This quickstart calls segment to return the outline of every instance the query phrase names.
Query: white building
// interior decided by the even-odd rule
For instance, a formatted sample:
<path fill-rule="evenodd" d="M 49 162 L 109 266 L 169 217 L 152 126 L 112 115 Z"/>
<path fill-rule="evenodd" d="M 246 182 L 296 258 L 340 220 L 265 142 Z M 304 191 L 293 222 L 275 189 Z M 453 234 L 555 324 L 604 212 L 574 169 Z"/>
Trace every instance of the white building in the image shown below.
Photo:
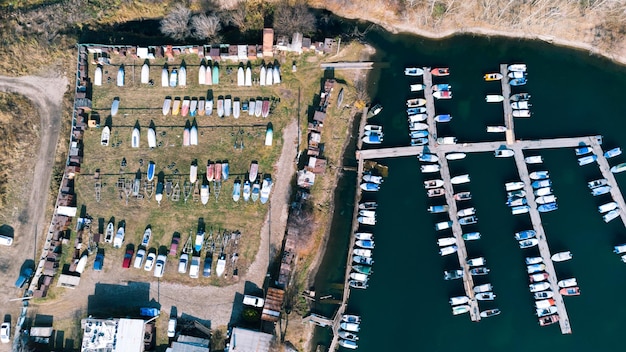
<path fill-rule="evenodd" d="M 144 320 L 138 319 L 104 319 L 86 318 L 81 321 L 81 325 L 84 331 L 83 338 L 81 344 L 81 352 L 142 352 L 144 349 Z"/>

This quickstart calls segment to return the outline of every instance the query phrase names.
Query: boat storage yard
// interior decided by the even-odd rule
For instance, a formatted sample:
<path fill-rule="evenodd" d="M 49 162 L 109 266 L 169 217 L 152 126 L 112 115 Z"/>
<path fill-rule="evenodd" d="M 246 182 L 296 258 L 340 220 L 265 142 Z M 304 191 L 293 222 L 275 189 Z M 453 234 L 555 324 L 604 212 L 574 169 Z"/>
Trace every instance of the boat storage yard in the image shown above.
<path fill-rule="evenodd" d="M 463 158 L 465 153 L 477 153 L 492 152 L 498 157 L 513 157 L 519 174 L 519 181 L 506 183 L 512 214 L 529 214 L 532 225 L 532 230 L 518 232 L 529 234 L 529 239 L 519 238 L 520 248 L 538 247 L 540 257 L 526 258 L 530 280 L 549 290 L 535 295 L 537 312 L 541 326 L 558 322 L 562 333 L 569 335 L 572 331 L 562 292 L 576 296 L 579 292 L 575 278 L 557 278 L 552 258 L 559 261 L 571 258 L 570 252 L 554 254 L 550 252 L 540 213 L 557 209 L 556 197 L 552 196 L 548 171 L 532 171 L 535 163 L 542 163 L 542 156 L 523 154 L 526 152 L 557 148 L 575 148 L 581 166 L 596 161 L 603 178 L 597 182 L 608 187 L 601 190 L 590 181 L 588 185 L 594 195 L 610 193 L 614 203 L 599 212 L 611 210 L 603 217 L 606 223 L 619 216 L 626 227 L 626 204 L 613 173 L 626 170 L 626 165 L 609 166 L 608 159 L 614 155 L 602 150 L 602 136 L 594 136 L 530 140 L 515 140 L 514 117 L 530 117 L 528 93 L 511 94 L 511 86 L 523 86 L 526 82 L 526 67 L 522 64 L 513 65 L 501 64 L 499 73 L 485 75 L 485 80 L 500 80 L 503 95 L 487 97 L 487 102 L 503 102 L 504 126 L 487 132 L 504 132 L 504 140 L 494 142 L 458 143 L 454 137 L 438 138 L 437 123 L 443 118 L 435 113 L 435 99 L 450 99 L 453 93 L 432 95 L 442 89 L 451 91 L 450 86 L 446 84 L 433 85 L 433 73 L 444 78 L 450 73 L 445 69 L 413 68 L 410 76 L 423 76 L 423 83 L 411 85 L 411 91 L 423 91 L 425 102 L 419 102 L 425 109 L 407 110 L 408 114 L 424 112 L 428 133 L 419 133 L 420 138 L 426 135 L 427 139 L 412 138 L 412 145 L 404 147 L 361 149 L 360 139 L 356 155 L 358 162 L 358 184 L 362 182 L 367 160 L 409 156 L 417 156 L 422 161 L 438 162 L 434 164 L 422 164 L 422 171 L 426 177 L 439 173 L 442 181 L 442 191 L 429 193 L 429 198 L 445 194 L 446 206 L 439 206 L 440 210 L 448 211 L 449 221 L 436 224 L 437 234 L 450 229 L 455 239 L 440 238 L 441 255 L 457 253 L 462 274 L 452 278 L 462 277 L 466 297 L 457 297 L 464 307 L 453 305 L 453 314 L 469 313 L 471 321 L 479 321 L 483 318 L 500 314 L 499 309 L 480 310 L 480 301 L 476 297 L 486 290 L 491 291 L 492 287 L 488 284 L 477 286 L 470 271 L 474 268 L 473 264 L 484 264 L 484 258 L 472 258 L 466 251 L 463 226 L 468 223 L 476 223 L 477 217 L 466 216 L 467 209 L 458 214 L 459 209 L 465 208 L 461 200 L 471 198 L 470 192 L 462 192 L 455 195 L 453 179 L 447 164 L 457 159 L 449 154 Z M 360 136 L 367 135 L 366 119 L 373 114 L 364 111 L 360 127 Z M 343 303 L 336 317 L 344 314 L 349 292 L 347 288 Z M 354 231 L 358 231 L 358 209 L 355 205 Z M 616 246 L 615 252 L 619 254 L 626 252 L 626 246 Z M 336 326 L 332 348 L 337 343 L 339 330 Z M 429 188 L 440 186 L 432 179 Z M 356 196 L 358 204 L 362 196 L 359 189 Z M 348 265 L 346 276 L 349 281 L 350 269 Z M 615 148 L 616 156 L 622 149 Z M 465 199 L 460 193 L 469 193 Z M 444 121 L 450 121 L 449 115 Z M 520 111 L 520 106 L 527 110 Z M 465 216 L 460 222 L 460 215 Z M 471 214 L 476 211 L 472 207 Z"/>

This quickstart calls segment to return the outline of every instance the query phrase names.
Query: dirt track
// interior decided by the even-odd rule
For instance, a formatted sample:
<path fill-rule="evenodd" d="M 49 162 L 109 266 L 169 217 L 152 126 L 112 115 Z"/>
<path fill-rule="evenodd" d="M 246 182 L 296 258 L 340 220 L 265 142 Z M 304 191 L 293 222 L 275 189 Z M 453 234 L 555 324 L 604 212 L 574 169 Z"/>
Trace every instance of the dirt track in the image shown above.
<path fill-rule="evenodd" d="M 23 165 L 23 171 L 27 173 L 23 179 L 33 181 L 26 189 L 30 190 L 21 204 L 14 204 L 12 209 L 6 209 L 12 212 L 13 220 L 9 225 L 13 227 L 15 236 L 13 247 L 1 249 L 0 264 L 4 278 L 0 283 L 0 302 L 5 303 L 2 314 L 10 314 L 14 325 L 21 302 L 15 301 L 8 302 L 10 298 L 21 297 L 22 291 L 14 288 L 14 283 L 25 260 L 32 259 L 36 250 L 35 231 L 39 233 L 39 239 L 47 230 L 48 226 L 45 212 L 48 196 L 53 164 L 62 120 L 62 103 L 63 95 L 69 86 L 66 78 L 62 77 L 46 77 L 28 76 L 16 78 L 12 77 L 0 76 L 0 91 L 17 93 L 23 95 L 32 101 L 40 115 L 40 147 L 35 158 L 35 165 Z M 9 346 L 3 345 L 0 350 Z"/>

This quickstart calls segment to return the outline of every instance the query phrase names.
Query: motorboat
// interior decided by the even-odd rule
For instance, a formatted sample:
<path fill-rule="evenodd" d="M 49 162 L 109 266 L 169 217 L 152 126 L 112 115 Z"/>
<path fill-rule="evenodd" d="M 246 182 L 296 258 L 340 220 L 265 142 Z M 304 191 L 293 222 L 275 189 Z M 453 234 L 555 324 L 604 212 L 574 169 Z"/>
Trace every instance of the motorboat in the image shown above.
<path fill-rule="evenodd" d="M 460 192 L 453 195 L 453 197 L 456 201 L 460 201 L 469 200 L 472 198 L 471 192 L 467 191 L 463 191 L 465 192 Z"/>
<path fill-rule="evenodd" d="M 356 248 L 353 249 L 353 254 L 357 256 L 365 257 L 370 258 L 372 257 L 372 250 L 368 249 Z"/>
<path fill-rule="evenodd" d="M 369 276 L 365 274 L 356 272 L 353 272 L 349 274 L 350 279 L 357 281 L 366 282 L 369 278 Z"/>
<path fill-rule="evenodd" d="M 440 137 L 436 140 L 438 144 L 449 145 L 458 143 L 457 142 L 457 138 L 455 137 Z"/>
<path fill-rule="evenodd" d="M 503 95 L 489 94 L 485 96 L 485 101 L 489 103 L 498 103 L 503 101 L 504 99 Z"/>
<path fill-rule="evenodd" d="M 546 265 L 542 263 L 538 264 L 535 264 L 527 265 L 527 273 L 529 274 L 533 274 L 537 272 L 540 272 L 545 271 L 546 267 Z"/>
<path fill-rule="evenodd" d="M 496 297 L 496 296 L 493 292 L 489 291 L 485 292 L 477 293 L 475 296 L 476 299 L 480 301 L 490 301 L 495 299 Z"/>
<path fill-rule="evenodd" d="M 614 246 L 614 253 L 619 254 L 626 253 L 626 244 L 620 244 L 622 245 L 618 245 Z"/>
<path fill-rule="evenodd" d="M 382 126 L 378 125 L 366 125 L 365 124 L 364 129 L 367 133 L 368 131 L 371 132 L 382 133 Z"/>
<path fill-rule="evenodd" d="M 556 202 L 552 202 L 550 203 L 542 204 L 538 206 L 538 211 L 541 212 L 548 212 L 553 211 L 558 209 L 558 206 Z"/>
<path fill-rule="evenodd" d="M 476 267 L 478 268 L 474 268 L 470 269 L 470 274 L 474 276 L 476 276 L 487 275 L 490 271 L 491 270 L 485 267 Z"/>
<path fill-rule="evenodd" d="M 533 296 L 535 300 L 539 300 L 552 298 L 554 297 L 554 293 L 553 292 L 548 290 L 549 291 L 545 291 L 535 292 Z"/>
<path fill-rule="evenodd" d="M 434 92 L 439 91 L 448 91 L 452 88 L 450 84 L 444 83 L 440 83 L 442 84 L 436 84 L 432 86 L 432 89 Z"/>
<path fill-rule="evenodd" d="M 377 115 L 382 111 L 383 107 L 381 104 L 376 104 L 369 110 L 368 115 L 369 118 L 373 117 Z"/>
<path fill-rule="evenodd" d="M 456 245 L 451 246 L 443 247 L 439 250 L 439 254 L 442 256 L 444 256 L 452 254 L 457 252 L 458 248 Z"/>
<path fill-rule="evenodd" d="M 570 251 L 563 251 L 565 252 L 560 252 L 556 253 L 551 256 L 551 260 L 554 262 L 559 262 L 566 261 L 572 259 L 572 255 Z"/>
<path fill-rule="evenodd" d="M 549 316 L 553 314 L 557 313 L 558 309 L 556 306 L 551 306 L 547 308 L 536 308 L 536 315 L 540 317 Z"/>
<path fill-rule="evenodd" d="M 538 155 L 536 156 L 530 156 L 525 158 L 525 162 L 528 164 L 539 164 L 543 163 L 543 159 L 542 156 Z"/>
<path fill-rule="evenodd" d="M 419 76 L 423 75 L 424 71 L 422 68 L 414 67 L 408 67 L 406 68 L 405 69 L 404 74 L 408 76 Z"/>
<path fill-rule="evenodd" d="M 448 90 L 439 90 L 441 91 L 436 91 L 432 94 L 434 98 L 443 100 L 452 98 L 452 92 Z"/>
<path fill-rule="evenodd" d="M 622 154 L 622 151 L 620 147 L 617 147 L 604 152 L 604 157 L 608 159 Z"/>
<path fill-rule="evenodd" d="M 626 171 L 626 163 L 621 163 L 615 166 L 611 167 L 610 171 L 613 173 L 619 173 L 625 171 Z"/>
<path fill-rule="evenodd" d="M 411 143 L 410 141 L 411 146 L 422 146 L 428 144 L 428 138 L 423 137 L 421 138 L 417 138 L 411 139 Z"/>
<path fill-rule="evenodd" d="M 426 189 L 438 188 L 443 186 L 444 185 L 444 181 L 440 179 L 433 179 L 431 180 L 427 180 L 423 182 Z"/>
<path fill-rule="evenodd" d="M 514 155 L 514 151 L 510 149 L 502 148 L 495 150 L 494 153 L 495 157 L 502 157 L 500 158 L 507 157 L 511 157 Z"/>
<path fill-rule="evenodd" d="M 506 132 L 507 128 L 504 126 L 487 126 L 486 131 L 486 132 L 491 133 L 499 133 Z"/>
<path fill-rule="evenodd" d="M 592 152 L 592 148 L 588 146 L 584 146 L 576 148 L 575 149 L 575 155 L 577 156 L 581 156 Z"/>
<path fill-rule="evenodd" d="M 444 280 L 453 280 L 461 278 L 465 275 L 464 274 L 463 270 L 459 269 L 455 270 L 447 271 L 444 271 Z"/>
<path fill-rule="evenodd" d="M 610 192 L 611 188 L 611 186 L 609 185 L 604 185 L 606 186 L 601 186 L 594 188 L 590 191 L 593 196 L 597 196 L 605 194 Z"/>
<path fill-rule="evenodd" d="M 450 304 L 453 305 L 459 305 L 466 304 L 470 301 L 469 297 L 465 296 L 459 296 L 455 297 L 451 297 L 449 301 Z"/>
<path fill-rule="evenodd" d="M 542 204 L 546 204 L 556 202 L 557 198 L 555 195 L 549 195 L 545 196 L 541 196 L 536 198 L 536 203 L 541 205 Z"/>
<path fill-rule="evenodd" d="M 372 217 L 368 217 L 360 216 L 358 218 L 357 216 L 357 221 L 361 224 L 367 225 L 371 225 L 372 226 L 376 224 L 376 218 Z"/>
<path fill-rule="evenodd" d="M 362 232 L 358 232 L 354 234 L 356 240 L 373 240 L 374 238 L 374 237 L 373 233 Z"/>
<path fill-rule="evenodd" d="M 615 209 L 603 215 L 603 220 L 607 223 L 611 221 L 620 216 L 620 212 L 619 208 L 617 209 Z"/>
<path fill-rule="evenodd" d="M 364 202 L 359 204 L 358 208 L 362 210 L 373 210 L 377 209 L 377 202 L 371 201 L 367 202 Z"/>
<path fill-rule="evenodd" d="M 503 77 L 503 75 L 499 73 L 488 73 L 483 76 L 483 77 L 485 81 L 494 81 L 501 80 Z"/>
<path fill-rule="evenodd" d="M 604 178 L 600 179 L 594 180 L 593 181 L 589 181 L 587 184 L 589 189 L 591 189 L 599 187 L 608 185 L 608 180 Z"/>
<path fill-rule="evenodd" d="M 412 139 L 419 138 L 423 138 L 428 137 L 429 133 L 429 131 L 427 130 L 411 130 L 409 134 L 410 138 Z"/>
<path fill-rule="evenodd" d="M 617 208 L 618 206 L 617 202 L 613 202 L 606 203 L 599 206 L 598 208 L 598 212 L 603 213 L 605 213 L 613 210 Z"/>
<path fill-rule="evenodd" d="M 439 213 L 443 213 L 448 211 L 449 210 L 449 206 L 447 205 L 437 205 L 433 206 L 428 206 L 430 207 L 426 210 L 429 212 L 433 214 Z"/>
<path fill-rule="evenodd" d="M 360 188 L 364 191 L 378 191 L 380 187 L 380 185 L 375 183 L 369 182 L 364 182 L 366 183 L 361 183 Z"/>
<path fill-rule="evenodd" d="M 407 108 L 407 110 L 406 110 L 408 115 L 419 114 L 423 114 L 427 112 L 427 111 L 426 107 L 422 106 L 418 107 Z"/>
<path fill-rule="evenodd" d="M 429 125 L 425 123 L 419 122 L 412 122 L 414 123 L 409 123 L 409 129 L 410 131 L 414 131 L 427 130 L 429 127 Z"/>
<path fill-rule="evenodd" d="M 480 285 L 477 286 L 474 286 L 473 291 L 476 293 L 482 293 L 489 292 L 493 290 L 493 288 L 492 284 L 488 283 Z"/>
<path fill-rule="evenodd" d="M 445 67 L 447 68 L 434 68 L 431 70 L 431 74 L 434 76 L 448 76 L 450 73 L 449 68 Z"/>
<path fill-rule="evenodd" d="M 578 286 L 575 286 L 571 287 L 561 288 L 559 291 L 560 294 L 564 296 L 575 296 L 580 295 L 580 289 Z"/>
<path fill-rule="evenodd" d="M 518 72 L 526 72 L 527 67 L 526 64 L 512 64 L 507 67 L 509 71 Z"/>
<path fill-rule="evenodd" d="M 516 232 L 514 238 L 519 241 L 528 239 L 533 238 L 536 236 L 536 232 L 533 230 L 523 230 L 525 231 Z"/>
<path fill-rule="evenodd" d="M 513 181 L 515 182 L 511 182 L 505 183 L 505 187 L 506 191 L 513 191 L 522 189 L 524 187 L 524 183 L 520 181 Z"/>
<path fill-rule="evenodd" d="M 530 239 L 519 241 L 519 247 L 523 249 L 533 247 L 537 245 L 539 241 L 535 238 L 532 238 Z"/>
<path fill-rule="evenodd" d="M 341 322 L 340 324 L 340 328 L 346 331 L 353 332 L 359 332 L 360 328 L 360 324 L 359 323 L 345 322 Z"/>
<path fill-rule="evenodd" d="M 511 191 L 507 192 L 507 196 L 508 198 L 512 198 L 517 197 L 522 198 L 526 196 L 526 192 L 523 190 L 517 190 L 515 191 Z"/>
<path fill-rule="evenodd" d="M 555 323 L 559 321 L 559 319 L 560 319 L 558 314 L 554 314 L 539 318 L 539 325 L 542 326 L 547 326 Z"/>
<path fill-rule="evenodd" d="M 543 262 L 543 258 L 539 256 L 535 257 L 526 257 L 525 259 L 525 263 L 528 265 L 541 263 Z"/>
<path fill-rule="evenodd" d="M 622 255 L 621 257 L 621 261 L 625 263 L 626 263 L 626 255 Z"/>
<path fill-rule="evenodd" d="M 485 261 L 484 257 L 479 257 L 475 258 L 472 258 L 467 260 L 467 265 L 469 265 L 471 267 L 475 267 L 484 266 L 486 263 L 486 259 Z"/>
<path fill-rule="evenodd" d="M 363 174 L 363 181 L 372 183 L 381 184 L 383 181 L 383 177 L 381 176 L 369 174 L 365 174 L 364 176 Z"/>
<path fill-rule="evenodd" d="M 429 164 L 427 165 L 421 165 L 420 168 L 422 173 L 430 173 L 439 172 L 440 170 L 440 165 L 436 164 Z"/>
<path fill-rule="evenodd" d="M 529 93 L 519 93 L 512 95 L 510 98 L 511 101 L 520 101 L 529 100 L 531 96 Z"/>
<path fill-rule="evenodd" d="M 369 217 L 376 217 L 376 211 L 374 210 L 359 210 L 359 214 L 360 216 Z"/>
<path fill-rule="evenodd" d="M 538 308 L 543 309 L 548 308 L 551 306 L 555 306 L 556 302 L 554 299 L 550 298 L 550 299 L 539 300 L 535 301 L 535 307 Z"/>
<path fill-rule="evenodd" d="M 360 281 L 354 280 L 350 280 L 348 281 L 349 287 L 357 289 L 366 289 L 368 286 L 368 281 Z"/>
<path fill-rule="evenodd" d="M 524 205 L 520 206 L 515 206 L 511 208 L 511 211 L 513 215 L 515 215 L 524 214 L 529 212 L 530 208 L 528 205 Z"/>
<path fill-rule="evenodd" d="M 353 255 L 352 257 L 352 261 L 357 264 L 366 265 L 371 265 L 375 262 L 374 261 L 371 257 L 366 257 L 358 255 Z"/>
<path fill-rule="evenodd" d="M 477 240 L 481 238 L 481 236 L 480 232 L 470 232 L 462 235 L 462 238 L 466 241 L 473 240 Z"/>
<path fill-rule="evenodd" d="M 452 311 L 453 315 L 458 315 L 462 314 L 467 313 L 470 311 L 470 306 L 468 305 L 457 305 L 459 306 L 454 306 L 452 307 Z"/>
<path fill-rule="evenodd" d="M 495 316 L 500 314 L 501 312 L 499 309 L 495 308 L 494 309 L 490 309 L 485 311 L 480 312 L 480 316 L 483 318 L 485 318 Z"/>
<path fill-rule="evenodd" d="M 512 86 L 519 86 L 524 85 L 528 82 L 527 81 L 526 77 L 522 77 L 518 78 L 514 78 L 509 81 L 509 84 Z"/>
<path fill-rule="evenodd" d="M 411 84 L 410 87 L 410 91 L 413 92 L 420 91 L 424 90 L 425 86 L 424 84 Z"/>
<path fill-rule="evenodd" d="M 357 240 L 355 243 L 355 245 L 361 248 L 369 249 L 373 249 L 375 246 L 375 244 L 373 240 Z"/>
<path fill-rule="evenodd" d="M 512 111 L 512 115 L 513 117 L 524 118 L 531 117 L 532 114 L 530 110 L 526 109 L 517 109 L 519 110 L 514 110 Z"/>
<path fill-rule="evenodd" d="M 530 292 L 534 293 L 542 291 L 544 291 L 550 288 L 550 283 L 545 281 L 543 282 L 539 282 L 533 283 L 529 285 Z M 539 275 L 541 275 L 543 281 L 543 275 L 544 274 L 536 274 L 532 276 Z"/>
<path fill-rule="evenodd" d="M 526 198 L 510 197 L 507 200 L 506 205 L 510 207 L 522 206 L 527 204 L 527 202 Z"/>
<path fill-rule="evenodd" d="M 459 224 L 464 226 L 467 225 L 476 224 L 477 222 L 478 221 L 476 216 L 469 216 L 458 219 L 459 223 Z"/>
<path fill-rule="evenodd" d="M 534 193 L 534 195 L 538 197 L 542 196 L 546 196 L 552 194 L 553 191 L 551 187 L 542 187 L 544 188 L 535 189 L 533 193 Z"/>
<path fill-rule="evenodd" d="M 446 154 L 446 159 L 449 160 L 460 160 L 465 158 L 466 157 L 466 153 L 458 152 L 454 152 L 456 153 L 452 153 Z"/>
<path fill-rule="evenodd" d="M 439 160 L 439 159 L 435 154 L 423 153 L 417 155 L 418 160 L 424 162 L 438 162 Z"/>
<path fill-rule="evenodd" d="M 449 114 L 439 114 L 441 115 L 437 115 L 434 117 L 434 121 L 441 123 L 449 122 L 452 118 L 453 117 Z"/>
<path fill-rule="evenodd" d="M 510 71 L 507 76 L 512 79 L 521 78 L 525 78 L 526 76 L 526 72 L 524 71 Z"/>
<path fill-rule="evenodd" d="M 452 177 L 450 182 L 454 185 L 462 184 L 470 182 L 470 178 L 469 174 L 465 174 L 453 177 Z"/>
<path fill-rule="evenodd" d="M 345 340 L 356 341 L 358 340 L 358 336 L 355 334 L 354 333 L 342 330 L 338 332 L 338 336 L 343 339 Z"/>
<path fill-rule="evenodd" d="M 407 121 L 411 124 L 426 121 L 428 117 L 428 115 L 424 113 L 418 113 L 416 114 L 412 114 L 407 116 Z"/>
<path fill-rule="evenodd" d="M 511 104 L 511 108 L 517 110 L 524 109 L 528 109 L 533 105 L 528 102 L 528 101 L 520 101 L 516 102 L 512 102 Z"/>
<path fill-rule="evenodd" d="M 457 212 L 457 217 L 463 217 L 475 215 L 476 211 L 475 207 L 469 207 L 471 208 L 466 208 L 462 209 Z"/>
<path fill-rule="evenodd" d="M 443 188 L 437 188 L 433 189 L 428 189 L 427 192 L 428 197 L 436 197 L 445 195 L 445 189 Z"/>
<path fill-rule="evenodd" d="M 426 99 L 422 98 L 411 98 L 413 99 L 408 99 L 406 102 L 406 106 L 409 108 L 425 106 L 426 104 Z"/>
<path fill-rule="evenodd" d="M 531 185 L 533 189 L 537 189 L 546 187 L 550 187 L 552 184 L 551 180 L 549 179 L 543 179 L 541 180 L 537 180 L 532 182 Z"/>
<path fill-rule="evenodd" d="M 549 172 L 547 171 L 534 171 L 536 172 L 531 172 L 529 175 L 530 179 L 535 180 L 541 180 L 548 179 L 549 177 Z"/>
<path fill-rule="evenodd" d="M 381 144 L 383 140 L 383 134 L 375 133 L 370 133 L 363 136 L 362 141 L 363 143 L 370 144 Z"/>
<path fill-rule="evenodd" d="M 344 339 L 340 338 L 338 342 L 338 345 L 345 348 L 350 349 L 356 349 L 358 348 L 358 344 L 354 341 L 349 339 Z"/>
<path fill-rule="evenodd" d="M 576 286 L 578 285 L 577 282 L 576 278 L 570 278 L 566 279 L 558 281 L 558 286 L 562 288 L 564 288 Z"/>
<path fill-rule="evenodd" d="M 597 156 L 595 155 L 588 155 L 590 156 L 586 156 L 579 158 L 578 159 L 578 164 L 579 166 L 583 166 L 594 162 L 597 160 Z"/>
<path fill-rule="evenodd" d="M 439 238 L 437 241 L 438 246 L 443 247 L 447 246 L 454 245 L 457 243 L 455 237 L 446 237 L 444 238 Z"/>

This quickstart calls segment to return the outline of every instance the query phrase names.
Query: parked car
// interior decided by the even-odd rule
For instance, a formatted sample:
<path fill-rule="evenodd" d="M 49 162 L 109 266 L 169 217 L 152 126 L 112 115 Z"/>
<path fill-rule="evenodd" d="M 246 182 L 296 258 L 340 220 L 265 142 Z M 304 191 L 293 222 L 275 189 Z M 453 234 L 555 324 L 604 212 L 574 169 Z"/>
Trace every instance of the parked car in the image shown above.
<path fill-rule="evenodd" d="M 11 246 L 13 242 L 13 239 L 14 238 L 3 235 L 0 235 L 0 245 Z"/>
<path fill-rule="evenodd" d="M 10 342 L 11 324 L 10 322 L 3 322 L 0 328 L 0 342 L 4 343 L 8 343 Z"/>
<path fill-rule="evenodd" d="M 167 336 L 170 337 L 170 338 L 175 336 L 175 334 L 177 323 L 177 319 L 175 318 L 170 318 L 168 322 Z"/>
<path fill-rule="evenodd" d="M 264 299 L 262 298 L 249 295 L 244 295 L 243 302 L 244 305 L 247 305 L 260 308 L 261 307 L 263 307 L 264 303 Z"/>
<path fill-rule="evenodd" d="M 177 253 L 178 246 L 180 241 L 180 236 L 174 235 L 171 242 L 169 254 L 175 256 Z"/>
<path fill-rule="evenodd" d="M 156 258 L 156 254 L 151 252 L 151 254 L 150 252 L 146 258 L 146 261 L 144 266 L 144 270 L 147 271 L 151 271 L 153 268 Z"/>
<path fill-rule="evenodd" d="M 189 258 L 188 254 L 184 253 L 182 254 L 181 254 L 178 267 L 178 272 L 181 273 L 186 273 L 187 269 L 188 260 Z"/>
<path fill-rule="evenodd" d="M 135 257 L 134 264 L 134 268 L 141 268 L 143 263 L 144 257 L 145 259 L 146 251 L 143 249 L 139 249 Z"/>
<path fill-rule="evenodd" d="M 96 271 L 100 271 L 103 269 L 104 253 L 100 252 L 96 254 L 95 260 L 93 266 L 93 270 Z"/>
<path fill-rule="evenodd" d="M 131 248 L 127 249 L 124 255 L 122 266 L 124 268 L 129 268 L 131 264 L 132 258 L 134 253 L 134 249 L 129 249 Z"/>
<path fill-rule="evenodd" d="M 163 276 L 164 274 L 165 267 L 166 261 L 167 259 L 165 255 L 159 255 L 156 260 L 155 270 L 154 272 L 154 276 L 159 278 Z"/>
<path fill-rule="evenodd" d="M 190 262 L 189 276 L 192 278 L 197 278 L 199 277 L 199 273 L 200 267 L 199 269 L 200 261 L 200 257 L 196 256 L 192 256 L 191 263 Z"/>

